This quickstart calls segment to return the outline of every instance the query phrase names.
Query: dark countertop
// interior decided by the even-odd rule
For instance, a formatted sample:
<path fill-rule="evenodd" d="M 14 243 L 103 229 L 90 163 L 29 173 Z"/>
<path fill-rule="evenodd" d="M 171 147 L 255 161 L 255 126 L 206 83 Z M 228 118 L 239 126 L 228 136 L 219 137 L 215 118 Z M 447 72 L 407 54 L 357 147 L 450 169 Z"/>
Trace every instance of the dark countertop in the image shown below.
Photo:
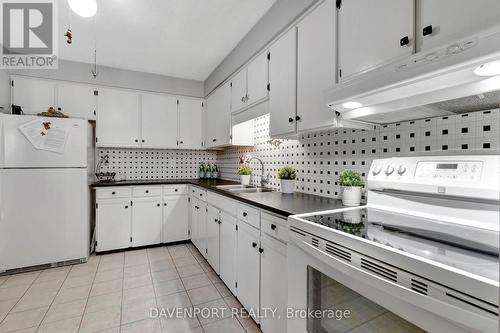
<path fill-rule="evenodd" d="M 159 185 L 178 184 L 190 184 L 204 188 L 220 194 L 280 215 L 284 216 L 343 208 L 345 207 L 340 200 L 303 193 L 297 192 L 293 194 L 285 194 L 275 191 L 271 192 L 249 193 L 233 193 L 216 188 L 217 185 L 226 185 L 239 184 L 238 182 L 216 179 L 218 180 L 182 179 L 167 179 L 165 180 L 140 180 L 116 181 L 101 181 L 91 184 L 92 188 L 115 186 Z"/>

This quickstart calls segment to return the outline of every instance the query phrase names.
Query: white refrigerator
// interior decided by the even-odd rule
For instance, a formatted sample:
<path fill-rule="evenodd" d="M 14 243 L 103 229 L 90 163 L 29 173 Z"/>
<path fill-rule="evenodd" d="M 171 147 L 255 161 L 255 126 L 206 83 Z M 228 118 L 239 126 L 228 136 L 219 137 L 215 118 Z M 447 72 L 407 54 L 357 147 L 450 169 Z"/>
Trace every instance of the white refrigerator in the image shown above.
<path fill-rule="evenodd" d="M 35 266 L 87 259 L 89 246 L 89 208 L 87 172 L 87 143 L 88 129 L 86 120 L 50 118 L 31 116 L 0 114 L 0 272 L 25 268 Z M 45 126 L 67 133 L 59 152 L 45 150 L 33 144 L 20 130 L 20 126 L 36 121 L 45 122 Z"/>

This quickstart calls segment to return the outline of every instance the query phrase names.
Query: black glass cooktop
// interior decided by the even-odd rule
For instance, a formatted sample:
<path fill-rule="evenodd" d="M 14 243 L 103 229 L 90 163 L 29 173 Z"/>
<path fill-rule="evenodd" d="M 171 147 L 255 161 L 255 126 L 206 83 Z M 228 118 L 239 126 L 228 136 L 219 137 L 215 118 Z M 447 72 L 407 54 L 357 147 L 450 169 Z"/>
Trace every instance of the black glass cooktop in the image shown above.
<path fill-rule="evenodd" d="M 381 244 L 436 261 L 496 280 L 499 278 L 499 236 L 497 232 L 435 220 L 370 208 L 361 208 L 357 209 L 325 214 L 320 214 L 302 218 L 311 222 L 315 223 Z"/>

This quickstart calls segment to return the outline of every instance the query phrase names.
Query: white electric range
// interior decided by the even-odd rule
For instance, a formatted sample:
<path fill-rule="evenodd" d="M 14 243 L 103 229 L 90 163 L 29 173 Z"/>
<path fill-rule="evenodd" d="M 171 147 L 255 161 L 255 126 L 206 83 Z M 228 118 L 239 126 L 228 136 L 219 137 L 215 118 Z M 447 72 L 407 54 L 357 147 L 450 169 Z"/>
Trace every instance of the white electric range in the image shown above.
<path fill-rule="evenodd" d="M 289 277 L 288 305 L 290 309 L 305 309 L 318 311 L 300 315 L 294 314 L 288 321 L 288 333 L 393 332 L 498 332 L 499 286 L 500 155 L 478 156 L 452 156 L 395 158 L 374 160 L 367 176 L 367 206 L 290 216 L 290 244 L 288 249 Z"/>

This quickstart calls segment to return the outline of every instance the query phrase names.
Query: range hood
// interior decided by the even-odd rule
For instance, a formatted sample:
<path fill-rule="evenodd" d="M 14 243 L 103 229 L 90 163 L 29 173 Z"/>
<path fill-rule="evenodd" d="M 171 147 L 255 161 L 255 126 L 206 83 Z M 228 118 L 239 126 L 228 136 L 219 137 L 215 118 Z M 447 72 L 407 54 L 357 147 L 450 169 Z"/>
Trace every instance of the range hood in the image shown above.
<path fill-rule="evenodd" d="M 404 60 L 384 66 L 336 85 L 324 93 L 328 107 L 340 113 L 345 120 L 362 121 L 377 124 L 382 124 L 474 111 L 499 108 L 500 86 L 500 75 L 492 76 L 481 76 L 474 73 L 478 67 L 487 64 L 500 64 L 500 31 L 488 31 L 470 38 L 425 52 L 418 53 Z M 345 106 L 358 107 L 352 110 Z"/>

